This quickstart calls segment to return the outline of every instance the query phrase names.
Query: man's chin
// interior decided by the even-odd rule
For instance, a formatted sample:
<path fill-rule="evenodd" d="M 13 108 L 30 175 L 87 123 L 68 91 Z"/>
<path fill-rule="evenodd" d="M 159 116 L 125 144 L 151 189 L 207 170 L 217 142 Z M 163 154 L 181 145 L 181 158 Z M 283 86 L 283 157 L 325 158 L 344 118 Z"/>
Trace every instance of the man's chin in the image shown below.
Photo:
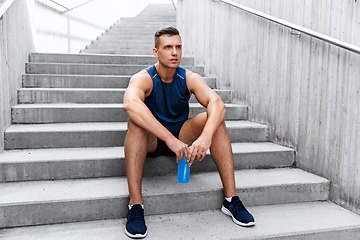
<path fill-rule="evenodd" d="M 170 69 L 175 69 L 180 65 L 180 61 L 175 61 L 177 62 L 165 62 L 167 63 L 159 62 L 162 66 L 163 66 Z"/>
<path fill-rule="evenodd" d="M 170 63 L 169 66 L 169 67 L 173 68 L 177 68 L 180 64 L 180 62 L 178 61 L 174 63 Z"/>
<path fill-rule="evenodd" d="M 171 69 L 175 69 L 180 65 L 178 64 L 170 64 L 165 66 L 168 68 Z"/>

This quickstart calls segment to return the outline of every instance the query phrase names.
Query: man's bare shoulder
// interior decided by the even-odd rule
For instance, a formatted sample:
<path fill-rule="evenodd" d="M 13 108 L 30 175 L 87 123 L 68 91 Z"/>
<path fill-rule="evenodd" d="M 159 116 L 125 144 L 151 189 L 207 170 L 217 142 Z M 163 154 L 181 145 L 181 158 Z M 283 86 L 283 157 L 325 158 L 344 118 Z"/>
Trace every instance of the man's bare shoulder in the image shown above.
<path fill-rule="evenodd" d="M 186 70 L 186 78 L 189 79 L 189 78 L 192 79 L 190 78 L 202 77 L 200 75 L 191 71 L 187 69 Z"/>
<path fill-rule="evenodd" d="M 145 70 L 141 70 L 141 71 L 135 74 L 131 77 L 129 85 L 133 84 L 138 85 L 138 84 L 142 85 L 152 83 L 151 78 L 147 71 Z"/>
<path fill-rule="evenodd" d="M 153 84 L 152 85 L 152 80 L 150 76 L 146 70 L 144 69 L 137 73 L 132 76 L 130 80 L 128 88 L 132 88 L 134 87 L 140 89 L 147 95 L 148 92 L 151 92 Z"/>
<path fill-rule="evenodd" d="M 204 79 L 198 74 L 186 69 L 186 79 L 188 87 L 191 92 L 193 92 L 194 88 L 202 87 L 206 86 Z"/>
<path fill-rule="evenodd" d="M 139 72 L 135 74 L 131 77 L 131 81 L 133 79 L 137 80 L 141 79 L 139 80 L 151 80 L 151 78 L 147 71 L 145 69 L 143 70 L 142 70 Z"/>

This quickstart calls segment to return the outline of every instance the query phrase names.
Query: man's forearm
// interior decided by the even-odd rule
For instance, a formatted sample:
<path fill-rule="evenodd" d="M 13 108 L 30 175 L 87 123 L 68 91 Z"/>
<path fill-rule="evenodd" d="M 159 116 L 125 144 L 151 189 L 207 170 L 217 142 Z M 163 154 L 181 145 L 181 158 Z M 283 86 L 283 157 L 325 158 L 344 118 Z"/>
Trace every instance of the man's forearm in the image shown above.
<path fill-rule="evenodd" d="M 212 137 L 220 124 L 224 119 L 225 113 L 225 106 L 221 99 L 219 100 L 212 101 L 208 104 L 207 109 L 207 116 L 208 118 L 203 130 L 202 134 L 206 134 L 211 136 Z"/>

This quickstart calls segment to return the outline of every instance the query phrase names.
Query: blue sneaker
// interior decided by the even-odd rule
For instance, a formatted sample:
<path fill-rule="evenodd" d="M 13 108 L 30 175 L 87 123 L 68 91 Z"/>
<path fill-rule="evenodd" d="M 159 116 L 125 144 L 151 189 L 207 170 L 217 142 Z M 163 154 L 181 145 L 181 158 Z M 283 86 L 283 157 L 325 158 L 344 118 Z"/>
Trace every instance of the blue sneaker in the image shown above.
<path fill-rule="evenodd" d="M 238 196 L 233 196 L 231 202 L 229 202 L 225 200 L 222 207 L 221 206 L 221 211 L 226 215 L 232 217 L 233 221 L 237 224 L 241 226 L 247 227 L 256 225 L 253 217 L 247 210 L 242 203 Z"/>
<path fill-rule="evenodd" d="M 144 210 L 141 204 L 136 204 L 132 206 L 132 207 L 128 212 L 126 218 L 126 223 L 125 232 L 128 237 L 135 238 L 145 238 L 147 234 L 147 227 L 145 223 L 144 214 Z"/>

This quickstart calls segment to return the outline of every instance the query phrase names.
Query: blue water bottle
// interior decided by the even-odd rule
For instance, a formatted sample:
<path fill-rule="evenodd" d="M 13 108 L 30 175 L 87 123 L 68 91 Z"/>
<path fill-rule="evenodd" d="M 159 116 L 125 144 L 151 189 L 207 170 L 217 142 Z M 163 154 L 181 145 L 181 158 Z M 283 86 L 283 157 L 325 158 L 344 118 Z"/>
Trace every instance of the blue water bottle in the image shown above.
<path fill-rule="evenodd" d="M 177 181 L 180 183 L 184 183 L 184 184 L 189 182 L 190 167 L 187 164 L 187 162 L 185 156 L 183 158 L 178 164 Z"/>

